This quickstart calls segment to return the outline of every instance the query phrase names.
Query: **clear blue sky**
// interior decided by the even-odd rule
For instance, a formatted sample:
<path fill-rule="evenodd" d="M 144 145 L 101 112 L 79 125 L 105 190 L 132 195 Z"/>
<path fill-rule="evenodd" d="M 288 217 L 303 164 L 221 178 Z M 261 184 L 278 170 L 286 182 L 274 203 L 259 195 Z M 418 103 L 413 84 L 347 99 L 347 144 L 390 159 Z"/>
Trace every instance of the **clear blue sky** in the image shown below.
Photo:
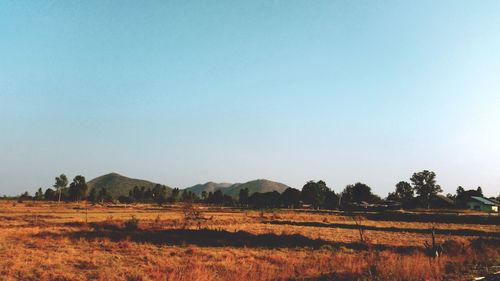
<path fill-rule="evenodd" d="M 399 180 L 408 180 L 413 172 L 427 169 L 435 171 L 445 192 L 454 192 L 458 184 L 470 189 L 481 185 L 488 196 L 500 194 L 500 1 L 64 1 L 0 1 L 0 194 L 16 194 L 52 185 L 54 176 L 65 172 L 70 178 L 81 173 L 89 179 L 110 172 L 151 180 L 177 187 L 184 187 L 207 181 L 242 182 L 258 178 L 274 179 L 299 189 L 309 179 L 324 179 L 336 192 L 357 181 L 365 182 L 379 195 L 386 196 Z"/>

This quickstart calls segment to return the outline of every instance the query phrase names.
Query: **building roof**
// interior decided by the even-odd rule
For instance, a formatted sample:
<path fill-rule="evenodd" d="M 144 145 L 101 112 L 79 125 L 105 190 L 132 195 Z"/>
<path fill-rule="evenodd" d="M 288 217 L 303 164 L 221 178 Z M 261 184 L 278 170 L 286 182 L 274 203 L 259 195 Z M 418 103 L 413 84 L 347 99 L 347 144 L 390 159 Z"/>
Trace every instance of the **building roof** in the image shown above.
<path fill-rule="evenodd" d="M 496 204 L 500 204 L 500 202 L 494 199 L 490 198 L 488 200 Z"/>
<path fill-rule="evenodd" d="M 485 197 L 471 196 L 471 199 L 473 199 L 482 203 L 486 205 L 498 205 L 488 199 L 484 198 Z"/>

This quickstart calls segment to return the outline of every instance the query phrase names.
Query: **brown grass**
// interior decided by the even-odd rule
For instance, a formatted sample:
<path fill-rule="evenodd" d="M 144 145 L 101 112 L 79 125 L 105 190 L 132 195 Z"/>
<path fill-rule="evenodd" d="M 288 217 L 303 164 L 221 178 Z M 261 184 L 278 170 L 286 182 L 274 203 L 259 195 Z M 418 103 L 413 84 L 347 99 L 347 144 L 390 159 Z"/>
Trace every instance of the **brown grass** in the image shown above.
<path fill-rule="evenodd" d="M 78 204 L 36 202 L 18 203 L 3 200 L 0 204 L 0 280 L 467 280 L 487 272 L 491 265 L 500 265 L 499 225 L 448 224 L 362 220 L 367 243 L 359 243 L 359 232 L 351 218 L 339 214 L 244 211 L 202 206 L 195 206 L 200 211 L 195 222 L 186 223 L 185 207 L 179 206 L 158 207 L 153 205 L 115 206 L 94 206 Z M 438 260 L 425 256 L 423 245 L 431 236 L 425 231 L 433 227 L 439 230 L 436 241 L 443 245 L 444 253 Z M 129 222 L 134 217 L 139 224 Z M 473 235 L 478 233 L 487 238 Z"/>

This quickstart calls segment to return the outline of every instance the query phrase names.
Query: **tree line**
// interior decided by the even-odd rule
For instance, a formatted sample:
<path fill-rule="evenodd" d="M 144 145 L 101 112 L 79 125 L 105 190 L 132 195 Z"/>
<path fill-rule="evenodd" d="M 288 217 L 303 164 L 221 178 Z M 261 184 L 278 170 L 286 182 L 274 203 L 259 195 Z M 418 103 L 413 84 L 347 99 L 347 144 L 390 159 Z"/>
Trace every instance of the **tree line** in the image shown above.
<path fill-rule="evenodd" d="M 360 206 L 379 205 L 402 207 L 407 209 L 423 207 L 428 208 L 465 208 L 467 200 L 472 196 L 483 196 L 481 188 L 466 190 L 459 185 L 455 194 L 440 195 L 442 188 L 436 183 L 436 174 L 431 171 L 425 170 L 413 174 L 408 181 L 400 181 L 395 186 L 395 190 L 384 199 L 373 193 L 371 187 L 366 184 L 359 182 L 347 186 L 338 194 L 323 181 L 308 181 L 300 190 L 293 188 L 288 188 L 281 194 L 275 191 L 271 192 L 249 194 L 248 188 L 240 190 L 238 198 L 233 198 L 219 190 L 212 192 L 203 191 L 200 196 L 190 191 L 173 188 L 170 193 L 165 185 L 157 184 L 153 187 L 136 186 L 129 192 L 128 196 L 121 196 L 117 198 L 113 198 L 106 188 L 92 188 L 89 192 L 85 177 L 76 175 L 70 184 L 64 173 L 55 178 L 54 189 L 49 188 L 44 191 L 40 187 L 33 197 L 26 192 L 19 196 L 19 200 L 76 201 L 85 200 L 95 203 L 117 202 L 124 203 L 155 203 L 159 204 L 181 202 L 193 202 L 229 206 L 236 206 L 260 208 L 292 208 L 307 207 L 315 209 L 347 209 Z"/>

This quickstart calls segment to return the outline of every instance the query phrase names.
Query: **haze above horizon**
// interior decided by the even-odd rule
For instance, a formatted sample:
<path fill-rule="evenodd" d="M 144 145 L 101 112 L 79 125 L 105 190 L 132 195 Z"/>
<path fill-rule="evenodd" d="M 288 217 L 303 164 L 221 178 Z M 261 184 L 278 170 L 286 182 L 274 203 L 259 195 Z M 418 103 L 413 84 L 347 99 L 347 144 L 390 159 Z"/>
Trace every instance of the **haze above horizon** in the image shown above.
<path fill-rule="evenodd" d="M 0 193 L 12 195 L 52 185 L 55 176 L 64 173 L 70 177 L 80 173 L 89 179 L 114 171 L 127 176 L 149 180 L 177 187 L 185 187 L 206 182 L 244 182 L 264 177 L 299 189 L 309 180 L 323 180 L 338 193 L 348 184 L 364 181 L 377 195 L 386 196 L 398 181 L 409 179 L 413 173 L 425 169 L 434 171 L 445 193 L 454 193 L 459 184 L 467 189 L 481 186 L 487 196 L 498 196 L 500 186 L 500 1 L 247 1 L 149 1 L 145 2 L 111 1 L 3 1 L 0 5 Z"/>

